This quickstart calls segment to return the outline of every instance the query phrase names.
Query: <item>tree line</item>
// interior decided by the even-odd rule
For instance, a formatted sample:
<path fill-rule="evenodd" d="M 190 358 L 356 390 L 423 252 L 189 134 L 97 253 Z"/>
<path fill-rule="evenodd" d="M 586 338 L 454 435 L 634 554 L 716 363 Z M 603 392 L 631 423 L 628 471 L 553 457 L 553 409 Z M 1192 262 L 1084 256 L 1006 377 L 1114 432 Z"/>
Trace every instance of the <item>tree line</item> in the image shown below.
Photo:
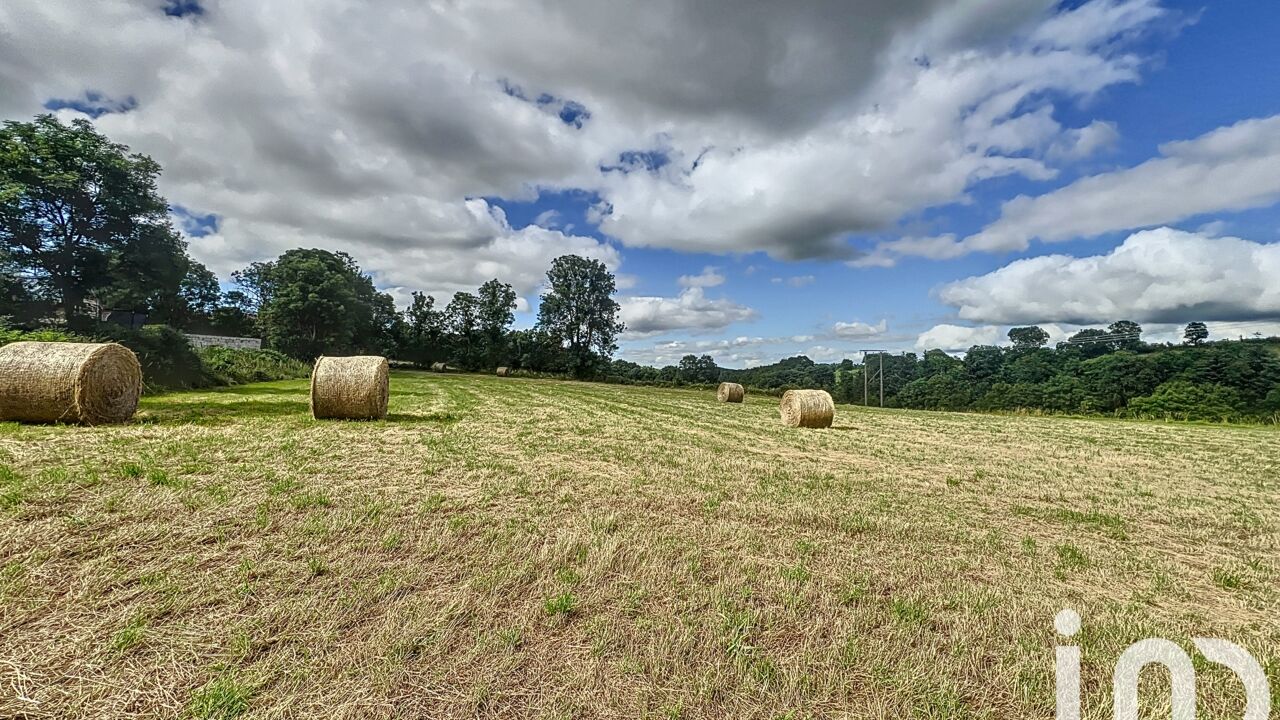
<path fill-rule="evenodd" d="M 711 356 L 686 355 L 678 364 L 658 369 L 615 360 L 609 370 L 616 381 L 684 385 L 707 384 L 728 379 L 765 392 L 807 387 L 827 389 L 840 403 L 879 405 L 881 394 L 886 407 L 945 410 L 1007 411 L 1034 410 L 1078 414 L 1103 414 L 1217 420 L 1276 419 L 1280 411 L 1280 338 L 1208 342 L 1208 327 L 1200 321 L 1187 324 L 1182 345 L 1143 342 L 1141 325 L 1131 321 L 1118 321 L 1105 328 L 1084 329 L 1050 349 L 1048 332 L 1036 325 L 1009 329 L 1009 346 L 974 345 L 960 359 L 942 351 L 871 354 L 860 365 L 847 358 L 838 363 L 816 363 L 804 355 L 745 370 L 719 368 Z"/>

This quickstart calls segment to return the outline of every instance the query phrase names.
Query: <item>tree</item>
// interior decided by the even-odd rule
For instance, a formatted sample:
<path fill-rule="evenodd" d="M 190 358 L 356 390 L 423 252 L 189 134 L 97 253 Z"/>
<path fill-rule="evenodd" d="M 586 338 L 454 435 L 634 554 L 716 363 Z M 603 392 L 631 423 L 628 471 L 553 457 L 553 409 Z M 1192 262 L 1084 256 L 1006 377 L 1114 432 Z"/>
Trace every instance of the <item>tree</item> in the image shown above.
<path fill-rule="evenodd" d="M 402 347 L 405 358 L 421 367 L 445 359 L 446 353 L 444 346 L 444 312 L 436 309 L 434 297 L 414 290 L 411 303 L 404 313 L 404 339 Z"/>
<path fill-rule="evenodd" d="M 253 299 L 245 292 L 245 302 L 260 302 L 258 320 L 267 346 L 298 358 L 311 359 L 325 353 L 388 353 L 394 351 L 394 336 L 398 317 L 391 297 L 375 289 L 370 278 L 363 274 L 350 255 L 315 249 L 289 250 L 271 263 L 256 263 L 235 276 L 243 287 L 249 287 L 254 294 Z M 253 278 L 252 284 L 246 285 L 245 278 Z"/>
<path fill-rule="evenodd" d="M 1016 350 L 1028 350 L 1042 347 L 1049 341 L 1049 334 L 1038 326 L 1028 326 L 1024 327 L 1014 327 L 1009 330 L 1007 335 Z"/>
<path fill-rule="evenodd" d="M 569 355 L 569 371 L 578 376 L 591 374 L 600 360 L 607 360 L 617 348 L 616 338 L 626 327 L 619 319 L 620 306 L 612 297 L 616 289 L 615 278 L 601 261 L 567 254 L 555 259 L 548 273 L 548 291 L 541 296 L 537 326 L 560 343 Z"/>
<path fill-rule="evenodd" d="M 104 292 L 139 304 L 132 309 L 147 311 L 159 294 L 176 293 L 185 271 L 185 245 L 168 221 L 168 204 L 157 192 L 158 163 L 100 135 L 87 120 L 78 119 L 66 126 L 51 115 L 40 115 L 32 122 L 6 122 L 0 132 L 0 249 L 33 294 L 61 307 L 69 319 L 81 313 L 86 299 Z"/>
<path fill-rule="evenodd" d="M 493 279 L 483 284 L 478 291 L 478 301 L 477 318 L 484 348 L 483 353 L 489 366 L 497 366 L 508 362 L 507 332 L 513 322 L 517 296 L 511 285 Z"/>
<path fill-rule="evenodd" d="M 1108 326 L 1107 331 L 1111 338 L 1108 344 L 1111 350 L 1138 350 L 1142 345 L 1141 337 L 1142 329 L 1138 323 L 1126 320 L 1120 320 Z"/>
<path fill-rule="evenodd" d="M 445 325 L 450 335 L 452 355 L 454 362 L 468 369 L 476 369 L 479 365 L 478 351 L 479 347 L 479 299 L 471 293 L 457 291 L 444 310 Z"/>
<path fill-rule="evenodd" d="M 1207 327 L 1203 322 L 1194 321 L 1187 324 L 1184 331 L 1184 340 L 1187 345 L 1198 346 L 1209 337 L 1209 331 Z"/>

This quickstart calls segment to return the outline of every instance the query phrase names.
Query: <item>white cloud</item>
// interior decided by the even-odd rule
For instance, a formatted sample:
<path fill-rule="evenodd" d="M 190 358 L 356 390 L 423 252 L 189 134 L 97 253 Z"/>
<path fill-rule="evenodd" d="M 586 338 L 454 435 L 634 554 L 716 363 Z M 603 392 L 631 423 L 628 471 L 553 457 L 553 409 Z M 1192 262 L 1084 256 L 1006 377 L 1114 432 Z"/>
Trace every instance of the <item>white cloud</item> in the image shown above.
<path fill-rule="evenodd" d="M 1004 338 L 1000 327 L 990 325 L 975 327 L 962 326 L 951 324 L 938 324 L 920 334 L 915 343 L 916 348 L 920 350 L 939 349 L 949 353 L 964 352 L 974 345 L 995 345 Z"/>
<path fill-rule="evenodd" d="M 1079 160 L 1112 148 L 1117 144 L 1120 136 L 1115 124 L 1110 122 L 1095 120 L 1090 125 L 1080 128 L 1066 131 L 1055 144 L 1049 148 L 1049 156 L 1054 159 Z"/>
<path fill-rule="evenodd" d="M 791 287 L 800 288 L 812 284 L 816 281 L 816 277 L 812 275 L 799 275 L 801 276 L 777 277 L 770 278 L 773 284 L 785 284 Z"/>
<path fill-rule="evenodd" d="M 725 276 L 719 272 L 719 268 L 707 265 L 699 275 L 685 275 L 678 278 L 677 282 L 681 287 L 690 288 L 707 288 L 719 286 L 725 282 Z"/>
<path fill-rule="evenodd" d="M 548 229 L 556 229 L 560 224 L 559 219 L 561 214 L 558 210 L 552 209 L 548 209 L 538 214 L 534 219 L 533 224 Z"/>
<path fill-rule="evenodd" d="M 869 338 L 884 334 L 887 330 L 887 319 L 882 319 L 876 325 L 860 322 L 837 322 L 832 326 L 832 331 L 835 336 L 846 338 Z"/>
<path fill-rule="evenodd" d="M 1051 242 L 1098 235 L 1107 232 L 1175 222 L 1205 213 L 1241 210 L 1269 205 L 1280 200 L 1280 115 L 1244 121 L 1211 132 L 1191 140 L 1164 144 L 1160 149 L 1162 156 L 1128 169 L 1088 177 L 1036 198 L 1020 196 L 1004 204 L 1000 218 L 963 242 L 965 250 L 1000 251 L 1025 249 L 1033 238 Z"/>
<path fill-rule="evenodd" d="M 1213 237 L 1167 228 L 1136 232 L 1108 254 L 1079 258 L 1058 254 L 1018 260 L 990 273 L 950 283 L 938 291 L 940 301 L 955 308 L 959 317 L 972 322 L 1013 324 L 1047 322 L 1086 324 L 1126 319 L 1142 322 L 1239 321 L 1280 318 L 1280 243 L 1264 244 L 1231 237 Z"/>
<path fill-rule="evenodd" d="M 1051 0 L 988 0 L 975 7 L 946 0 L 872 0 L 852 12 L 844 2 L 767 4 L 745 13 L 731 0 L 603 5 L 592 0 L 447 3 L 389 0 L 367 13 L 338 0 L 254 4 L 207 1 L 199 18 L 167 18 L 156 1 L 10 0 L 0 6 L 0 117 L 30 117 L 50 98 L 78 98 L 91 88 L 128 112 L 103 115 L 96 124 L 113 138 L 154 156 L 165 168 L 160 187 L 172 202 L 223 219 L 217 236 L 193 242 L 193 253 L 224 271 L 233 263 L 266 258 L 288 246 L 342 247 L 390 286 L 445 288 L 500 268 L 522 278 L 540 275 L 550 247 L 573 247 L 608 256 L 610 246 L 549 228 L 512 228 L 479 198 L 533 199 L 540 190 L 582 189 L 599 193 L 603 201 L 588 214 L 625 245 L 736 253 L 763 250 L 781 258 L 853 257 L 846 235 L 890 226 L 906 213 L 962 199 L 971 185 L 997 175 L 1053 176 L 1045 158 L 1075 132 L 1056 123 L 1045 98 L 1082 99 L 1109 85 L 1136 80 L 1141 63 L 1118 42 L 1161 14 L 1153 0 L 1102 0 L 1056 15 Z M 631 172 L 607 171 L 625 151 L 658 151 L 667 164 L 631 162 Z M 503 259 L 494 250 L 532 241 L 540 248 Z"/>
<path fill-rule="evenodd" d="M 722 329 L 734 323 L 756 319 L 758 315 L 755 310 L 727 299 L 712 299 L 705 297 L 702 287 L 694 286 L 685 289 L 676 297 L 625 297 L 620 299 L 622 320 L 626 323 L 628 337 L 640 337 L 674 330 L 705 331 Z"/>

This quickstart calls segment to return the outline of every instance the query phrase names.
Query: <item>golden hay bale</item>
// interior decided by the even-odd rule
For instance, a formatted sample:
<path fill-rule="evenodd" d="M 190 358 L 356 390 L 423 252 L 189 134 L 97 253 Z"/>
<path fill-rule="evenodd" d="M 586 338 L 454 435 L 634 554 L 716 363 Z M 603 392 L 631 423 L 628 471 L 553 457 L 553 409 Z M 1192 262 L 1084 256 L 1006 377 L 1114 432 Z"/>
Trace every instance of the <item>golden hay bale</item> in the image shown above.
<path fill-rule="evenodd" d="M 100 344 L 63 342 L 16 342 L 0 347 L 0 419 L 33 422 L 78 422 L 90 425 L 127 422 L 134 415 L 142 389 L 142 371 L 136 356 L 131 350 L 115 343 Z"/>
<path fill-rule="evenodd" d="M 509 367 L 504 366 L 496 368 L 496 375 L 499 377 L 508 377 L 510 373 Z"/>
<path fill-rule="evenodd" d="M 829 393 L 823 390 L 789 390 L 783 394 L 780 406 L 781 417 L 784 424 L 789 427 L 824 428 L 830 427 L 833 421 L 835 408 L 833 400 Z"/>
<path fill-rule="evenodd" d="M 311 407 L 313 416 L 317 419 L 331 418 L 348 419 L 382 419 L 387 415 L 389 387 L 389 368 L 387 358 L 380 356 L 322 357 L 316 361 L 311 380 Z"/>
<path fill-rule="evenodd" d="M 442 362 L 431 363 L 430 369 L 435 372 L 445 372 L 447 368 L 446 364 Z"/>
<path fill-rule="evenodd" d="M 741 384 L 728 382 L 721 382 L 717 390 L 717 401 L 724 403 L 742 403 L 744 398 L 745 392 L 744 388 Z"/>

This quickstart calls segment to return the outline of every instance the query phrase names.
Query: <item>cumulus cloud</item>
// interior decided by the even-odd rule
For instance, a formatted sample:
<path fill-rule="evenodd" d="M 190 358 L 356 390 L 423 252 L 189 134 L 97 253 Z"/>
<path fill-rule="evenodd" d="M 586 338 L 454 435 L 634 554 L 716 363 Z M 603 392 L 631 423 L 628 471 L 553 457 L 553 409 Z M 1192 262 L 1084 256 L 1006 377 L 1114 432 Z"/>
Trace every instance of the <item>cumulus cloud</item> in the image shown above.
<path fill-rule="evenodd" d="M 1213 237 L 1166 227 L 1134 233 L 1108 254 L 1079 258 L 1063 255 L 1050 255 L 1016 261 L 990 273 L 950 283 L 939 290 L 938 299 L 956 309 L 959 318 L 974 322 L 1011 324 L 1057 322 L 1078 324 L 1105 323 L 1120 319 L 1148 322 L 1184 323 L 1190 320 L 1242 321 L 1280 318 L 1280 243 L 1265 244 L 1232 237 Z"/>
<path fill-rule="evenodd" d="M 836 322 L 832 328 L 832 332 L 835 336 L 845 338 L 869 338 L 887 333 L 887 319 L 882 319 L 876 325 L 860 322 Z"/>
<path fill-rule="evenodd" d="M 995 345 L 1004 338 L 1000 327 L 991 325 L 973 327 L 950 324 L 938 324 L 920 334 L 915 343 L 916 348 L 920 350 L 940 349 L 949 353 L 964 352 L 974 345 Z"/>
<path fill-rule="evenodd" d="M 675 330 L 698 331 L 719 330 L 737 322 L 752 320 L 759 316 L 755 310 L 725 298 L 713 299 L 705 297 L 702 287 L 692 286 L 682 291 L 677 297 L 638 296 L 620 298 L 621 318 L 626 323 L 628 337 L 639 337 Z"/>
<path fill-rule="evenodd" d="M 690 288 L 706 288 L 719 286 L 725 282 L 725 276 L 719 272 L 719 268 L 707 265 L 699 275 L 689 275 L 681 276 L 677 281 L 681 287 Z"/>
<path fill-rule="evenodd" d="M 1088 177 L 1038 197 L 1019 196 L 1004 205 L 999 219 L 963 242 L 966 250 L 1000 251 L 1025 249 L 1033 238 L 1049 242 L 1100 235 L 1107 232 L 1175 222 L 1205 213 L 1240 210 L 1272 204 L 1280 200 L 1280 116 L 1246 120 L 1190 140 L 1168 143 L 1160 147 L 1161 156 L 1132 168 Z"/>
<path fill-rule="evenodd" d="M 609 256 L 610 246 L 563 230 L 555 237 L 493 221 L 492 198 L 531 200 L 544 190 L 583 189 L 600 195 L 590 217 L 622 244 L 729 253 L 763 250 L 781 258 L 853 257 L 848 234 L 886 228 L 908 212 L 961 199 L 972 184 L 1001 174 L 1051 178 L 1050 148 L 1080 146 L 1093 131 L 1059 127 L 1045 98 L 1084 98 L 1109 85 L 1136 80 L 1142 63 L 1122 43 L 1162 13 L 1154 0 L 1100 0 L 1063 12 L 1050 0 L 988 0 L 979 7 L 938 0 L 861 2 L 854 13 L 841 1 L 762 5 L 744 13 L 733 0 L 604 5 L 590 0 L 424 4 L 413 0 L 389 0 L 370 13 L 336 0 L 253 4 L 209 1 L 199 16 L 168 17 L 156 1 L 11 0 L 0 7 L 0 115 L 27 118 L 52 99 L 82 100 L 104 133 L 156 158 L 166 168 L 160 187 L 173 203 L 221 220 L 216 234 L 193 243 L 192 253 L 225 271 L 231 262 L 267 258 L 287 244 L 347 248 L 384 283 L 435 289 L 507 268 L 521 278 L 541 274 L 546 249 L 565 246 Z M 502 262 L 494 250 L 528 243 L 539 247 Z"/>

